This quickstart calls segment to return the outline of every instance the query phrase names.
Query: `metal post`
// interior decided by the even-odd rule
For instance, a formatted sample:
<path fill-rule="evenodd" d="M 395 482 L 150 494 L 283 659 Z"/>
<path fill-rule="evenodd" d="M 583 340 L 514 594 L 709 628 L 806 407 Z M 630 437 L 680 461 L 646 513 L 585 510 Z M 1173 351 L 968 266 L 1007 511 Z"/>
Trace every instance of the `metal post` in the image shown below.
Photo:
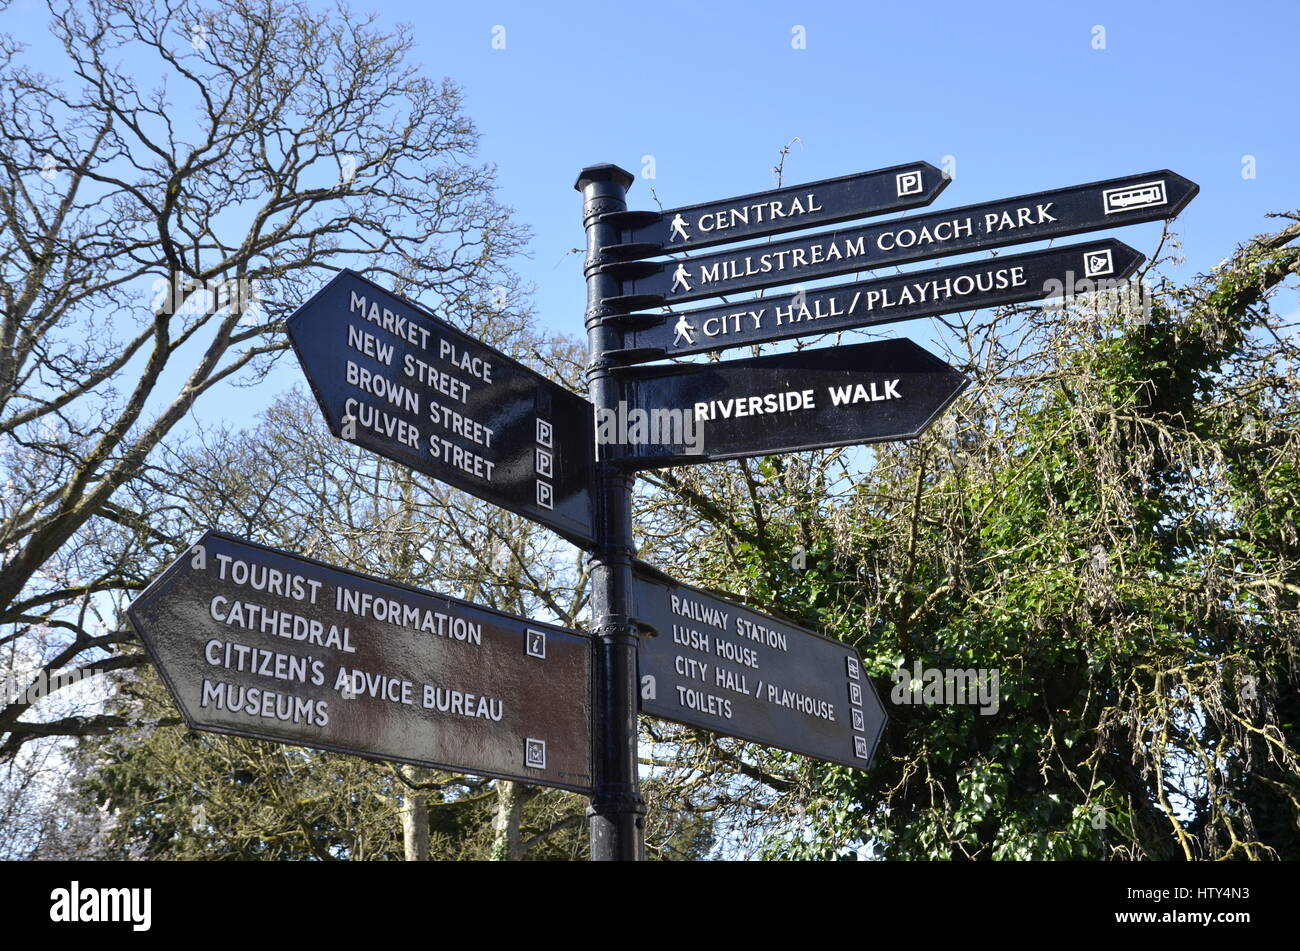
<path fill-rule="evenodd" d="M 638 635 L 632 615 L 632 565 L 634 554 L 631 519 L 633 475 L 618 468 L 617 460 L 627 449 L 614 443 L 597 445 L 593 490 L 596 542 L 591 557 L 593 634 L 596 638 L 594 718 L 594 793 L 589 811 L 592 861 L 642 860 L 645 807 L 639 788 L 637 748 L 637 657 Z M 617 412 L 622 387 L 611 371 L 614 361 L 607 354 L 622 349 L 623 331 L 617 320 L 621 313 L 601 302 L 621 294 L 620 280 L 600 270 L 609 261 L 600 249 L 617 242 L 617 229 L 596 219 L 603 214 L 626 211 L 626 192 L 635 178 L 625 170 L 608 164 L 583 168 L 574 187 L 583 193 L 587 251 L 584 268 L 589 293 L 585 321 L 589 340 L 588 395 L 599 416 L 601 409 Z"/>

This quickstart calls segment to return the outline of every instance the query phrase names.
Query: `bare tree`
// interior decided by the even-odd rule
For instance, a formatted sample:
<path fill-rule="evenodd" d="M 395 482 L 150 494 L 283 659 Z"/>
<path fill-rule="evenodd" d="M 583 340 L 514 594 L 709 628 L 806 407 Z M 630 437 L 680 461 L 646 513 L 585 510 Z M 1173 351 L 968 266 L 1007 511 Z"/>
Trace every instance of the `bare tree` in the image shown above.
<path fill-rule="evenodd" d="M 160 680 L 146 671 L 128 671 L 112 678 L 117 688 L 105 707 L 131 725 L 109 737 L 85 737 L 66 758 L 76 772 L 67 788 L 33 756 L 48 744 L 28 744 L 14 760 L 20 768 L 0 773 L 0 856 L 96 855 L 101 846 L 110 857 L 193 858 L 553 858 L 585 854 L 585 799 L 574 793 L 289 747 L 283 744 L 191 732 L 180 726 L 148 727 L 175 709 Z M 576 626 L 586 577 L 568 545 L 543 528 L 329 435 L 315 402 L 298 388 L 269 405 L 257 427 L 235 432 L 213 429 L 173 446 L 169 437 L 122 495 L 132 507 L 149 511 L 158 549 L 146 570 L 152 570 L 183 550 L 206 528 L 220 528 L 274 546 L 521 614 Z M 514 352 L 526 352 L 536 341 L 519 326 Z"/>
<path fill-rule="evenodd" d="M 404 32 L 385 34 L 346 11 L 319 15 L 301 3 L 231 0 L 213 8 L 191 0 L 85 0 L 76 4 L 50 0 L 50 29 L 66 56 L 53 77 L 36 71 L 13 36 L 0 36 L 0 477 L 0 642 L 9 672 L 36 681 L 68 670 L 128 668 L 144 660 L 109 612 L 97 619 L 105 599 L 140 586 L 148 577 L 155 514 L 134 508 L 129 488 L 164 437 L 219 383 L 256 380 L 285 345 L 278 322 L 332 271 L 349 264 L 451 310 L 481 310 L 489 295 L 501 307 L 517 295 L 517 283 L 498 265 L 527 237 L 492 196 L 493 170 L 472 161 L 477 139 L 452 82 L 434 83 L 403 63 L 412 42 Z M 0 703 L 0 757 L 9 758 L 30 737 L 100 733 L 122 724 L 103 714 L 40 719 L 22 695 Z"/>

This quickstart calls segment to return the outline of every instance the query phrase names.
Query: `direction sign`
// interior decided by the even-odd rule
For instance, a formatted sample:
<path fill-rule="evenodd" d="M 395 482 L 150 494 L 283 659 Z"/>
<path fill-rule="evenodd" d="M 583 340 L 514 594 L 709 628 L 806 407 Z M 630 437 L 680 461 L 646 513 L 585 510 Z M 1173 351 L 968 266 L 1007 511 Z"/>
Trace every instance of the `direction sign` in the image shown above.
<path fill-rule="evenodd" d="M 600 223 L 620 226 L 620 240 L 601 249 L 628 260 L 682 250 L 689 250 L 930 205 L 949 183 L 949 177 L 928 162 L 913 163 L 657 212 L 619 212 L 602 215 Z"/>
<path fill-rule="evenodd" d="M 638 469 L 917 437 L 962 391 L 968 382 L 962 374 L 906 338 L 862 344 L 708 364 L 618 368 L 615 372 L 624 382 L 625 409 L 603 414 L 596 438 L 628 444 L 628 464 Z"/>
<path fill-rule="evenodd" d="M 541 523 L 583 545 L 593 540 L 593 519 L 590 492 L 593 410 L 586 400 L 430 314 L 418 304 L 392 294 L 354 272 L 344 270 L 294 313 L 287 322 L 291 341 L 333 434 Z"/>
<path fill-rule="evenodd" d="M 643 563 L 637 563 L 634 573 L 638 620 L 656 631 L 656 636 L 642 635 L 638 652 L 642 713 L 858 768 L 868 766 L 887 720 L 884 709 L 854 648 L 697 588 L 684 585 Z"/>
<path fill-rule="evenodd" d="M 1174 217 L 1199 191 L 1197 184 L 1166 170 L 936 212 L 869 225 L 659 263 L 640 261 L 608 264 L 602 269 L 622 281 L 622 295 L 604 300 L 607 304 L 643 307 L 657 301 L 669 304 L 946 256 Z"/>
<path fill-rule="evenodd" d="M 637 362 L 704 352 L 923 317 L 1024 302 L 1099 289 L 1129 278 L 1144 260 L 1144 256 L 1119 240 L 1109 239 L 1022 254 L 1003 256 L 850 284 L 800 291 L 795 294 L 753 299 L 664 315 L 652 326 L 628 331 L 624 343 Z"/>
<path fill-rule="evenodd" d="M 583 791 L 591 790 L 591 647 L 585 635 L 338 568 L 210 531 L 161 575 L 129 606 L 129 617 L 191 728 Z"/>

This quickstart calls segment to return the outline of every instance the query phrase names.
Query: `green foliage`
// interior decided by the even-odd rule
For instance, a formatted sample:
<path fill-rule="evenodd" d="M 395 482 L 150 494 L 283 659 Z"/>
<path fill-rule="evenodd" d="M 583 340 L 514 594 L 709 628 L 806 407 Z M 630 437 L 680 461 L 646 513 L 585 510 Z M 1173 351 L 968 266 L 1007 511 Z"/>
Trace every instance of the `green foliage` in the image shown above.
<path fill-rule="evenodd" d="M 828 859 L 860 854 L 911 859 L 1300 858 L 1300 772 L 1296 685 L 1300 556 L 1295 527 L 1300 501 L 1300 426 L 1295 339 L 1267 306 L 1271 289 L 1298 270 L 1300 225 L 1246 245 L 1217 271 L 1180 289 L 1165 283 L 1142 310 L 1127 302 L 1059 311 L 1025 309 L 950 326 L 975 385 L 955 408 L 956 426 L 937 425 L 914 444 L 880 447 L 869 464 L 837 454 L 765 459 L 747 468 L 731 501 L 683 480 L 726 517 L 714 529 L 732 569 L 714 583 L 739 589 L 858 647 L 891 716 L 884 741 L 868 772 L 816 765 L 799 807 L 769 828 L 768 856 Z M 918 661 L 925 668 L 1000 671 L 1000 703 L 993 714 L 971 705 L 893 704 L 891 671 Z M 807 552 L 806 566 L 789 556 L 797 544 Z M 789 469 L 805 469 L 793 493 Z"/>

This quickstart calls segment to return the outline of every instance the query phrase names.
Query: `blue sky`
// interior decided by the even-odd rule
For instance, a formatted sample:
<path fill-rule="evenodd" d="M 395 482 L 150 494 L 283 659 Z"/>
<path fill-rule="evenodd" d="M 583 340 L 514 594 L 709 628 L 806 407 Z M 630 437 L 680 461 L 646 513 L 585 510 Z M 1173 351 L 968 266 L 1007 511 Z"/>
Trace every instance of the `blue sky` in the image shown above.
<path fill-rule="evenodd" d="M 1300 5 L 1285 2 L 1195 3 L 836 3 L 470 4 L 386 3 L 371 6 L 386 19 L 411 23 L 427 70 L 450 76 L 465 87 L 467 111 L 480 126 L 483 157 L 499 165 L 501 194 L 535 230 L 531 257 L 518 267 L 536 285 L 539 314 L 546 326 L 580 332 L 584 299 L 580 257 L 565 252 L 582 244 L 578 195 L 569 188 L 583 164 L 612 161 L 640 174 L 652 155 L 654 179 L 640 177 L 629 194 L 631 207 L 654 207 L 651 189 L 667 207 L 768 188 L 781 146 L 798 137 L 786 164 L 787 182 L 809 181 L 919 159 L 955 159 L 955 180 L 933 207 L 942 208 L 1167 167 L 1200 183 L 1202 192 L 1176 224 L 1188 260 L 1182 275 L 1214 266 L 1239 241 L 1275 226 L 1264 214 L 1300 207 L 1300 125 L 1293 78 Z M 1153 248 L 1159 225 L 1124 228 L 1114 234 L 1145 253 Z M 505 49 L 493 49 L 494 27 L 504 27 Z M 794 49 L 795 28 L 803 27 L 807 48 Z"/>
<path fill-rule="evenodd" d="M 632 208 L 670 207 L 770 188 L 781 148 L 791 142 L 785 182 L 794 184 L 922 159 L 955 170 L 955 180 L 931 208 L 935 210 L 1167 167 L 1201 184 L 1201 193 L 1175 224 L 1187 259 L 1174 278 L 1209 269 L 1243 239 L 1278 226 L 1265 213 L 1300 208 L 1300 136 L 1293 76 L 1300 5 L 1293 2 L 1207 3 L 1043 2 L 890 4 L 879 3 L 679 2 L 613 4 L 360 0 L 353 9 L 375 13 L 381 26 L 409 25 L 423 72 L 463 86 L 466 111 L 482 132 L 480 158 L 498 166 L 500 196 L 534 232 L 529 255 L 512 263 L 533 286 L 539 321 L 548 329 L 580 335 L 586 294 L 581 270 L 580 198 L 571 185 L 584 164 L 616 162 L 639 176 L 628 197 Z M 251 423 L 258 406 L 303 378 L 289 356 L 254 392 L 200 407 L 205 419 L 223 413 L 236 425 Z M 1155 249 L 1158 223 L 1110 232 L 1146 254 Z M 18 0 L 10 13 L 41 23 L 48 17 L 40 0 Z M 922 320 L 885 329 L 926 341 L 933 329 Z M 35 28 L 26 35 L 38 48 L 48 40 Z M 1282 304 L 1285 313 L 1297 309 L 1293 293 Z"/>
<path fill-rule="evenodd" d="M 935 0 L 926 3 L 661 0 L 626 4 L 420 0 L 354 0 L 354 9 L 376 12 L 380 25 L 409 24 L 425 74 L 450 77 L 464 88 L 466 111 L 482 132 L 480 159 L 498 166 L 499 195 L 534 232 L 530 254 L 513 265 L 533 285 L 540 322 L 550 330 L 580 335 L 586 296 L 578 249 L 584 242 L 574 177 L 585 164 L 616 162 L 639 176 L 629 195 L 632 208 L 682 205 L 770 188 L 781 148 L 791 142 L 785 181 L 795 184 L 918 160 L 955 168 L 955 180 L 931 208 L 941 209 L 1168 167 L 1200 184 L 1202 191 L 1176 224 L 1187 263 L 1169 275 L 1183 279 L 1210 268 L 1250 236 L 1279 227 L 1266 213 L 1300 209 L 1300 120 L 1295 81 L 1300 4 L 1293 0 L 1147 2 L 1096 0 L 976 3 Z M 296 361 L 287 354 L 263 384 L 201 402 L 201 417 L 243 427 L 278 393 L 304 380 Z M 38 48 L 49 44 L 40 0 L 16 0 L 3 17 Z M 1150 224 L 1110 232 L 1145 254 L 1154 249 L 1160 225 Z M 934 329 L 920 321 L 885 328 L 924 343 Z M 1297 311 L 1293 292 L 1282 309 Z"/>

